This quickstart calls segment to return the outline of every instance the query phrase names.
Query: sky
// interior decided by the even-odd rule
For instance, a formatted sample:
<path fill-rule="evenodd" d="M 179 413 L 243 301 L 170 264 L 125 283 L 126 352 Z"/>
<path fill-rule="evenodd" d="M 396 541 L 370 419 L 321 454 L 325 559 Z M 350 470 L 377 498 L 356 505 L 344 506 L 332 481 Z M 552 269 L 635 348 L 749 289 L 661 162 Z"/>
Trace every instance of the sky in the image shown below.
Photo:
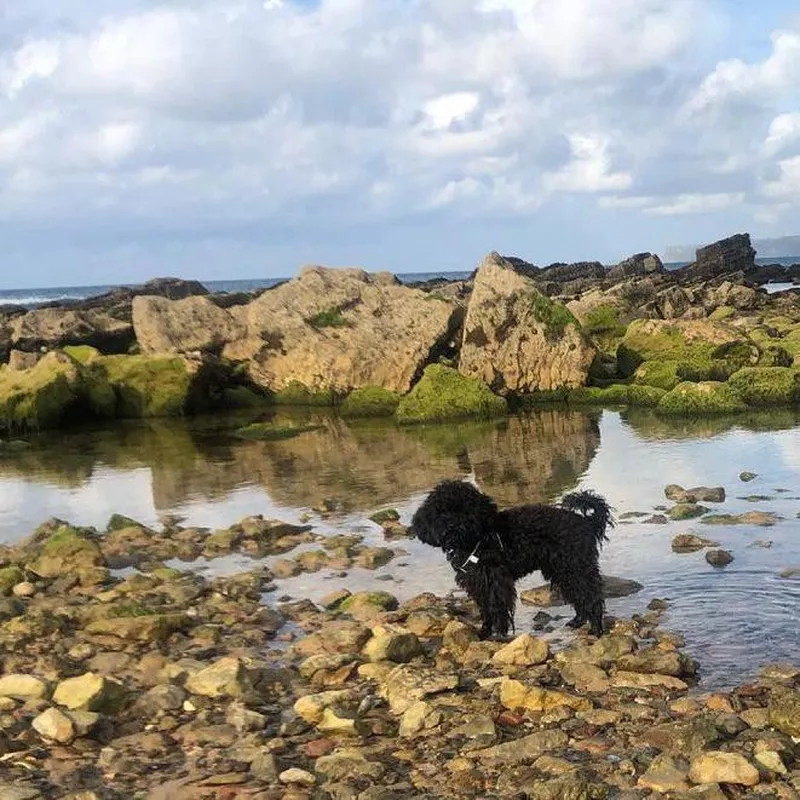
<path fill-rule="evenodd" d="M 209 279 L 289 276 L 305 262 L 403 272 L 471 269 L 492 249 L 540 264 L 588 259 L 613 262 L 635 252 L 710 241 L 744 230 L 759 238 L 800 232 L 800 8 L 791 0 L 298 0 L 0 0 L 0 288 L 130 282 L 164 274 Z"/>

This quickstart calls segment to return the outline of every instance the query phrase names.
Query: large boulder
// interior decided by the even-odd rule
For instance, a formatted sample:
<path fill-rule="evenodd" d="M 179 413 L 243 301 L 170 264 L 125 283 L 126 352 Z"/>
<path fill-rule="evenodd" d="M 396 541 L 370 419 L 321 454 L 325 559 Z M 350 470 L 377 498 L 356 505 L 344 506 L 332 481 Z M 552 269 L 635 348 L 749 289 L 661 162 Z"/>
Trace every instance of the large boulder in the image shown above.
<path fill-rule="evenodd" d="M 732 236 L 696 250 L 696 263 L 691 266 L 689 271 L 693 276 L 707 278 L 715 277 L 731 273 L 755 269 L 755 261 L 756 251 L 752 246 L 749 233 L 745 233 Z"/>
<path fill-rule="evenodd" d="M 648 252 L 636 254 L 622 261 L 608 271 L 607 277 L 612 280 L 623 280 L 623 279 L 656 273 L 660 273 L 664 271 L 664 266 L 659 256 Z"/>
<path fill-rule="evenodd" d="M 458 370 L 465 376 L 482 380 L 498 393 L 523 393 L 560 388 L 573 388 L 584 385 L 595 353 L 594 349 L 581 333 L 579 324 L 566 307 L 549 299 L 539 292 L 534 281 L 516 271 L 511 263 L 496 253 L 491 253 L 481 264 L 475 277 L 473 292 L 467 310 Z"/>
<path fill-rule="evenodd" d="M 303 269 L 297 277 L 263 294 L 249 304 L 233 309 L 246 334 L 223 349 L 224 357 L 247 362 L 250 377 L 257 385 L 278 392 L 300 386 L 311 392 L 332 390 L 340 393 L 369 385 L 403 393 L 408 391 L 426 364 L 450 343 L 462 315 L 458 306 L 437 296 L 403 286 L 390 274 L 369 274 L 359 269 L 334 269 L 312 266 Z"/>
<path fill-rule="evenodd" d="M 0 364 L 4 363 L 8 360 L 9 354 L 12 349 L 12 328 L 14 319 L 24 314 L 26 311 L 18 306 L 10 305 L 0 306 Z"/>
<path fill-rule="evenodd" d="M 175 302 L 163 297 L 147 295 L 134 298 L 132 306 L 133 326 L 141 351 L 146 354 L 182 354 L 197 351 L 219 354 L 227 343 L 242 339 L 245 334 L 245 327 L 230 310 L 221 308 L 205 296 L 191 296 Z"/>
<path fill-rule="evenodd" d="M 69 417 L 81 400 L 82 394 L 81 375 L 77 363 L 63 353 L 54 352 L 46 354 L 33 368 L 19 371 L 5 365 L 0 367 L 0 430 L 31 429 L 54 427 Z"/>
<path fill-rule="evenodd" d="M 81 310 L 50 308 L 43 308 L 30 311 L 14 320 L 12 324 L 11 341 L 15 349 L 31 352 L 43 348 L 57 348 L 69 345 L 87 345 L 95 347 L 106 353 L 122 353 L 128 350 L 134 339 L 133 329 L 131 325 L 99 310 Z"/>

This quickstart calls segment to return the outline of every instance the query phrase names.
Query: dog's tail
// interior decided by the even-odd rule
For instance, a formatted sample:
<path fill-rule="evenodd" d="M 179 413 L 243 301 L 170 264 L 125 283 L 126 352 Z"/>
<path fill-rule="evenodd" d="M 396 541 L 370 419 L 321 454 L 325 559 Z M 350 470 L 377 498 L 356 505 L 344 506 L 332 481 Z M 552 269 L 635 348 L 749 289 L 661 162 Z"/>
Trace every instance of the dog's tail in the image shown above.
<path fill-rule="evenodd" d="M 606 532 L 607 528 L 613 528 L 615 524 L 612 513 L 612 509 L 604 498 L 589 490 L 585 490 L 580 492 L 572 493 L 565 495 L 561 502 L 562 507 L 591 519 L 593 525 L 595 538 L 600 546 L 608 539 Z"/>

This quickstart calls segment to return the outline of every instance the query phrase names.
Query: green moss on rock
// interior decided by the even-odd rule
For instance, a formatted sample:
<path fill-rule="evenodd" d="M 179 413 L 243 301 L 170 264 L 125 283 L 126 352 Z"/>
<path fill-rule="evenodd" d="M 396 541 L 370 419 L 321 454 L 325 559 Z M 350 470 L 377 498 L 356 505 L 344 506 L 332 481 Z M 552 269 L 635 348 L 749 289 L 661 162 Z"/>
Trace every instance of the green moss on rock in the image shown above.
<path fill-rule="evenodd" d="M 6 596 L 11 594 L 13 587 L 24 580 L 24 572 L 17 566 L 14 565 L 0 568 L 0 596 Z"/>
<path fill-rule="evenodd" d="M 267 398 L 244 386 L 238 386 L 227 388 L 222 391 L 220 406 L 225 410 L 249 409 L 263 407 L 268 403 Z"/>
<path fill-rule="evenodd" d="M 254 423 L 234 431 L 235 435 L 239 438 L 251 440 L 268 441 L 276 441 L 289 439 L 304 433 L 318 430 L 324 427 L 316 424 L 296 425 L 284 425 L 273 423 Z"/>
<path fill-rule="evenodd" d="M 530 294 L 532 315 L 539 322 L 543 324 L 546 338 L 553 340 L 562 338 L 565 328 L 571 324 L 579 331 L 581 327 L 579 322 L 566 306 L 554 301 L 542 294 L 536 292 Z"/>
<path fill-rule="evenodd" d="M 20 371 L 11 370 L 6 366 L 0 367 L 0 429 L 34 429 L 56 427 L 73 414 L 81 399 L 81 376 L 77 364 L 64 354 L 54 352 L 46 354 L 33 368 Z"/>
<path fill-rule="evenodd" d="M 696 338 L 691 342 L 686 339 L 683 328 L 676 324 L 657 324 L 651 320 L 635 320 L 629 327 L 617 350 L 618 368 L 622 376 L 634 375 L 641 365 L 647 361 L 676 362 L 676 375 L 682 380 L 701 381 L 723 381 L 740 368 L 754 364 L 758 360 L 759 351 L 755 343 L 745 337 L 720 345 L 704 340 L 695 333 Z M 659 388 L 669 388 L 663 384 Z"/>
<path fill-rule="evenodd" d="M 401 398 L 399 394 L 381 387 L 365 387 L 357 389 L 350 393 L 341 406 L 341 415 L 348 417 L 374 417 L 391 416 L 396 410 Z"/>
<path fill-rule="evenodd" d="M 481 381 L 463 376 L 454 369 L 437 364 L 432 364 L 425 369 L 423 376 L 410 392 L 401 399 L 396 412 L 398 422 L 405 424 L 474 416 L 487 418 L 504 415 L 507 411 L 507 403 L 505 399 L 493 394 L 487 385 Z"/>
<path fill-rule="evenodd" d="M 190 408 L 193 377 L 185 360 L 178 357 L 156 357 L 120 355 L 99 357 L 86 365 L 88 375 L 98 388 L 104 383 L 112 389 L 115 395 L 116 417 L 141 418 L 181 416 Z"/>
<path fill-rule="evenodd" d="M 611 335 L 623 336 L 626 330 L 626 326 L 622 324 L 619 318 L 619 310 L 614 306 L 607 304 L 602 304 L 588 311 L 585 317 L 583 327 L 584 332 L 593 336 L 601 334 L 606 336 Z"/>
<path fill-rule="evenodd" d="M 628 401 L 629 405 L 637 407 L 657 407 L 661 400 L 666 394 L 668 390 L 654 386 L 634 384 L 628 387 Z"/>
<path fill-rule="evenodd" d="M 719 306 L 707 317 L 712 321 L 721 321 L 733 317 L 737 313 L 735 308 L 731 306 Z"/>
<path fill-rule="evenodd" d="M 33 573 L 43 578 L 55 578 L 75 574 L 83 586 L 90 586 L 105 582 L 109 578 L 105 560 L 96 538 L 91 532 L 68 525 L 62 525 L 44 543 L 27 567 Z"/>
<path fill-rule="evenodd" d="M 537 391 L 531 393 L 518 395 L 513 398 L 513 403 L 516 408 L 526 408 L 535 407 L 557 403 L 565 403 L 570 390 L 563 388 L 558 389 Z"/>
<path fill-rule="evenodd" d="M 726 383 L 708 382 L 697 383 L 683 382 L 662 397 L 657 407 L 659 413 L 678 416 L 699 416 L 736 413 L 746 409 L 746 405 L 731 389 Z"/>
<path fill-rule="evenodd" d="M 598 387 L 584 387 L 570 390 L 567 396 L 567 400 L 570 405 L 589 405 L 593 404 L 602 405 L 628 405 L 628 386 L 623 384 L 615 384 L 604 388 Z"/>
<path fill-rule="evenodd" d="M 280 405 L 315 406 L 333 406 L 336 400 L 336 395 L 333 389 L 311 389 L 296 381 L 292 381 L 283 388 L 275 392 L 272 397 L 273 402 Z"/>
<path fill-rule="evenodd" d="M 63 352 L 65 353 L 80 364 L 86 364 L 101 356 L 100 350 L 88 345 L 73 345 L 63 347 Z"/>
<path fill-rule="evenodd" d="M 755 367 L 738 370 L 728 381 L 728 385 L 739 398 L 749 405 L 759 407 L 766 406 L 795 404 L 800 398 L 800 373 L 797 369 L 784 367 Z"/>

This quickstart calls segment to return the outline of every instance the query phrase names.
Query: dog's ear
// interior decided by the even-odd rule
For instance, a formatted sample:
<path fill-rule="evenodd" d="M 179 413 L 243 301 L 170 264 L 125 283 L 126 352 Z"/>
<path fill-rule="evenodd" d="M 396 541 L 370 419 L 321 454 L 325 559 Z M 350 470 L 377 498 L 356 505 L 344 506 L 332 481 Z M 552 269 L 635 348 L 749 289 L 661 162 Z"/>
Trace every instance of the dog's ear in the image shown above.
<path fill-rule="evenodd" d="M 443 481 L 431 492 L 412 518 L 411 533 L 425 543 L 435 547 L 454 546 L 471 548 L 495 527 L 497 518 L 497 508 L 493 500 L 479 491 L 476 487 L 462 481 Z"/>
<path fill-rule="evenodd" d="M 415 513 L 412 518 L 409 533 L 424 543 L 434 547 L 441 547 L 447 530 L 447 521 L 442 515 L 438 514 L 433 504 L 426 500 Z"/>

